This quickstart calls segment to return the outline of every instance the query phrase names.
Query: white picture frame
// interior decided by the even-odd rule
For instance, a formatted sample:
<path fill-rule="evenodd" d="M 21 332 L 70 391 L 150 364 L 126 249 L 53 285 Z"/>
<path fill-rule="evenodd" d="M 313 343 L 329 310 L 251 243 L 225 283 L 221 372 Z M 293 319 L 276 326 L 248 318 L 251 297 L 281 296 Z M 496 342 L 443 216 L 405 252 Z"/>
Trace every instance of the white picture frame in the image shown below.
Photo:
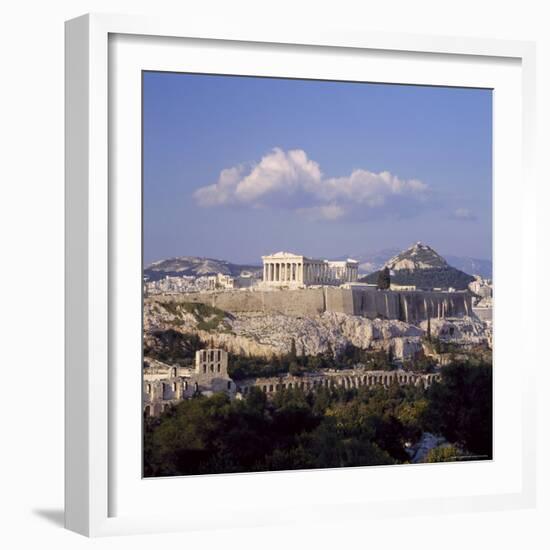
<path fill-rule="evenodd" d="M 201 494 L 211 494 L 219 488 L 234 495 L 237 487 L 243 488 L 236 504 L 221 500 L 208 514 L 166 513 L 167 505 L 158 505 L 157 493 L 181 493 L 182 479 L 138 480 L 135 468 L 127 467 L 131 479 L 125 480 L 118 455 L 135 450 L 139 433 L 129 428 L 130 436 L 121 435 L 121 428 L 136 412 L 135 405 L 141 398 L 141 379 L 129 381 L 129 400 L 120 392 L 121 366 L 117 371 L 117 354 L 125 352 L 117 339 L 131 346 L 136 331 L 114 337 L 113 329 L 134 305 L 141 288 L 139 273 L 129 295 L 116 282 L 135 267 L 136 255 L 126 257 L 118 246 L 122 227 L 135 227 L 141 196 L 131 199 L 136 187 L 114 188 L 111 182 L 123 176 L 135 181 L 135 173 L 123 171 L 135 152 L 135 144 L 110 151 L 110 142 L 122 132 L 121 126 L 135 110 L 116 114 L 111 107 L 117 104 L 115 87 L 132 79 L 117 79 L 118 71 L 139 69 L 142 55 L 149 69 L 155 69 L 160 54 L 170 66 L 169 51 L 192 39 L 194 46 L 193 66 L 209 72 L 229 60 L 209 60 L 199 45 L 206 42 L 215 50 L 248 48 L 247 63 L 254 58 L 254 48 L 273 52 L 274 64 L 284 48 L 286 60 L 303 55 L 396 55 L 395 74 L 401 74 L 402 82 L 414 83 L 406 70 L 408 58 L 437 63 L 442 72 L 421 77 L 425 84 L 468 85 L 468 81 L 490 85 L 489 67 L 495 67 L 496 90 L 514 113 L 497 112 L 495 120 L 495 183 L 502 195 L 495 202 L 495 231 L 520 246 L 521 264 L 528 267 L 536 254 L 533 237 L 535 233 L 536 187 L 532 177 L 535 106 L 535 49 L 533 43 L 482 39 L 389 34 L 376 32 L 348 33 L 306 29 L 298 35 L 284 29 L 232 31 L 219 35 L 189 21 L 112 15 L 88 15 L 66 22 L 66 466 L 65 514 L 67 528 L 85 535 L 94 536 L 284 523 L 296 517 L 276 492 L 276 487 L 297 487 L 296 504 L 303 511 L 299 521 L 354 519 L 369 516 L 401 516 L 409 514 L 520 508 L 535 505 L 535 349 L 521 349 L 529 360 L 522 365 L 517 408 L 501 403 L 514 389 L 513 369 L 504 367 L 515 358 L 513 350 L 505 351 L 513 327 L 506 322 L 506 292 L 514 286 L 520 312 L 518 324 L 526 323 L 526 306 L 535 294 L 534 284 L 525 284 L 529 272 L 524 268 L 514 280 L 509 276 L 505 259 L 496 268 L 495 346 L 497 367 L 496 410 L 496 427 L 505 421 L 515 425 L 510 433 L 517 435 L 508 451 L 515 459 L 507 464 L 505 453 L 497 454 L 489 467 L 468 470 L 471 478 L 503 484 L 491 492 L 480 483 L 477 491 L 465 484 L 446 497 L 435 490 L 455 478 L 457 465 L 438 465 L 429 470 L 412 467 L 369 468 L 369 485 L 374 491 L 371 499 L 354 490 L 367 475 L 361 467 L 331 471 L 205 476 L 187 480 L 188 498 L 202 506 Z M 255 484 L 274 496 L 266 506 L 247 506 L 246 499 Z M 374 473 L 378 478 L 393 478 L 398 486 L 388 499 L 375 495 Z M 323 511 L 321 496 L 315 492 L 320 482 L 326 481 L 332 504 L 330 514 Z M 516 207 L 522 217 L 516 227 L 506 229 L 508 204 Z M 131 43 L 118 50 L 116 62 L 109 55 L 115 37 L 128 37 Z M 133 213 L 121 223 L 120 201 L 129 200 Z M 519 198 L 509 192 L 512 179 L 521 179 Z M 288 74 L 275 76 L 303 76 L 304 65 L 295 65 Z M 159 38 L 162 43 L 156 52 L 145 43 L 147 38 Z M 129 86 L 128 110 L 136 98 Z M 128 121 L 128 129 L 141 126 L 138 119 Z M 236 62 L 245 63 L 243 55 L 235 53 Z M 172 57 L 175 68 L 180 62 L 177 54 Z M 311 72 L 322 70 L 313 62 Z M 416 493 L 407 496 L 405 488 Z"/>

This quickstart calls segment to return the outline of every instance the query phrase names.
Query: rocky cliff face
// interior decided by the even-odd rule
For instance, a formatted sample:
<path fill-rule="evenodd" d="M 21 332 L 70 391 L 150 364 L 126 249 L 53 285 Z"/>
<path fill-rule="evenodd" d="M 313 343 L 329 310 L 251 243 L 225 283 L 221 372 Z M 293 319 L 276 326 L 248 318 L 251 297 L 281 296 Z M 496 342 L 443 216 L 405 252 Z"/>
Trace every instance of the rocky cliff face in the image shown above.
<path fill-rule="evenodd" d="M 478 344 L 486 342 L 488 334 L 491 329 L 485 322 L 473 317 L 460 319 L 454 319 L 451 321 L 444 319 L 434 319 L 430 320 L 430 329 L 432 336 L 446 342 L 465 344 Z M 419 324 L 423 331 L 428 331 L 428 321 L 424 321 Z"/>
<path fill-rule="evenodd" d="M 448 267 L 447 261 L 429 246 L 418 241 L 416 244 L 396 255 L 386 262 L 385 266 L 394 271 L 405 270 L 440 269 Z"/>
<path fill-rule="evenodd" d="M 409 359 L 422 349 L 422 336 L 426 334 L 426 328 L 393 320 L 370 319 L 341 313 L 327 312 L 318 315 L 299 317 L 277 314 L 245 313 L 221 316 L 219 310 L 212 309 L 211 313 L 202 311 L 200 317 L 179 305 L 154 302 L 145 303 L 144 324 L 145 333 L 170 329 L 198 335 L 201 340 L 223 348 L 233 354 L 264 357 L 285 354 L 290 351 L 293 339 L 299 354 L 316 355 L 332 349 L 336 354 L 350 344 L 362 349 L 385 350 L 391 349 L 395 359 Z M 458 342 L 469 338 L 471 334 L 478 335 L 483 331 L 482 323 L 464 318 L 458 328 L 451 330 L 453 323 L 449 321 L 439 322 L 435 320 L 431 321 L 432 335 L 446 334 L 446 339 Z"/>
<path fill-rule="evenodd" d="M 361 275 L 366 275 L 380 270 L 389 262 L 402 253 L 399 249 L 393 248 L 384 249 L 384 250 L 368 253 L 350 254 L 349 257 L 356 259 L 359 263 L 359 271 Z M 479 275 L 485 278 L 492 278 L 492 260 L 450 255 L 445 255 L 444 260 L 452 267 L 469 275 Z"/>

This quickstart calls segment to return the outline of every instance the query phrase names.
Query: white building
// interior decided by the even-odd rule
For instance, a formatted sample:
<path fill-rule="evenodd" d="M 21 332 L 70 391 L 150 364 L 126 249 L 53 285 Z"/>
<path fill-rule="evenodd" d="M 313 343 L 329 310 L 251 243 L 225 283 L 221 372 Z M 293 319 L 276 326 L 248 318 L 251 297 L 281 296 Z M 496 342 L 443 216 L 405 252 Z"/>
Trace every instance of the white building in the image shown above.
<path fill-rule="evenodd" d="M 487 298 L 492 297 L 492 281 L 488 279 L 484 279 L 478 275 L 476 275 L 475 280 L 468 284 L 468 288 L 475 294 L 481 298 Z"/>
<path fill-rule="evenodd" d="M 220 273 L 218 273 L 217 276 L 217 286 L 221 287 L 224 289 L 233 289 L 237 287 L 234 277 Z"/>
<path fill-rule="evenodd" d="M 263 264 L 263 285 L 278 287 L 298 287 L 312 285 L 322 285 L 327 284 L 334 285 L 357 281 L 358 275 L 358 262 L 351 259 L 343 261 L 333 261 L 318 259 L 314 259 L 288 252 L 280 252 L 267 256 L 262 256 Z"/>

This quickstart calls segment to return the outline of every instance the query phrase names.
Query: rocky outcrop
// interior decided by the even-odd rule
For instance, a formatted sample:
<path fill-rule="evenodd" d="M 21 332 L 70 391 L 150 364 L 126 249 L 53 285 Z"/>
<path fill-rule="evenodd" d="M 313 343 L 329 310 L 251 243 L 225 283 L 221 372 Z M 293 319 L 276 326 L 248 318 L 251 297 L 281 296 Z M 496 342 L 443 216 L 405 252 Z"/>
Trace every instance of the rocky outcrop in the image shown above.
<path fill-rule="evenodd" d="M 473 345 L 486 343 L 492 329 L 484 322 L 475 317 L 466 317 L 468 318 L 450 320 L 442 319 L 434 319 L 430 320 L 430 331 L 432 336 L 444 342 L 456 343 L 463 345 L 471 344 Z M 420 325 L 421 329 L 426 333 L 428 329 L 428 321 L 423 321 Z"/>
<path fill-rule="evenodd" d="M 331 349 L 336 355 L 350 345 L 363 349 L 391 351 L 394 358 L 400 360 L 411 359 L 422 350 L 422 338 L 428 331 L 428 321 L 415 325 L 396 320 L 374 319 L 334 312 L 303 316 L 276 314 L 249 313 L 227 314 L 222 318 L 223 312 L 212 308 L 195 312 L 186 305 L 170 302 L 148 301 L 145 306 L 144 316 L 145 341 L 149 342 L 157 331 L 169 330 L 198 336 L 203 342 L 207 342 L 215 347 L 220 347 L 235 355 L 266 357 L 290 353 L 293 340 L 299 354 L 314 355 L 327 353 Z M 488 328 L 484 323 L 474 318 L 464 318 L 454 320 L 430 319 L 430 329 L 432 337 L 459 344 L 477 344 L 486 342 Z M 209 325 L 209 315 L 218 322 Z"/>
<path fill-rule="evenodd" d="M 437 269 L 448 267 L 447 261 L 429 246 L 418 241 L 412 246 L 388 260 L 384 266 L 394 271 L 405 270 Z"/>
<path fill-rule="evenodd" d="M 289 353 L 293 340 L 298 352 L 313 356 L 331 350 L 337 354 L 350 344 L 362 349 L 392 349 L 395 358 L 407 358 L 421 349 L 420 341 L 423 331 L 418 327 L 398 321 L 383 320 L 377 319 L 373 320 L 341 313 L 327 312 L 317 315 L 300 317 L 277 314 L 268 316 L 256 313 L 245 313 L 227 316 L 215 330 L 201 330 L 199 322 L 193 314 L 176 305 L 159 302 L 148 302 L 144 310 L 145 341 L 150 341 L 150 335 L 160 330 L 173 330 L 195 334 L 202 340 L 227 350 L 233 354 L 267 357 Z"/>
<path fill-rule="evenodd" d="M 467 289 L 469 283 L 474 280 L 472 276 L 449 265 L 446 260 L 428 245 L 418 242 L 412 246 L 388 260 L 385 265 L 391 272 L 391 282 L 399 285 L 416 286 L 417 290 L 421 289 L 428 290 L 438 288 L 444 289 L 453 288 L 461 290 Z M 363 280 L 369 283 L 377 283 L 379 271 L 366 276 Z"/>

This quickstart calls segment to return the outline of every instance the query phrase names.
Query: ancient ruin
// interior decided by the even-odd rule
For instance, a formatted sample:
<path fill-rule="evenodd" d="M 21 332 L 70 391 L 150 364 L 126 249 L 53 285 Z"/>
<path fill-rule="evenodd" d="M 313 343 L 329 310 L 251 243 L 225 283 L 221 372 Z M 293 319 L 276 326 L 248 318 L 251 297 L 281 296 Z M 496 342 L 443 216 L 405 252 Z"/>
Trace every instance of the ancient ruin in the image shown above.
<path fill-rule="evenodd" d="M 287 374 L 271 377 L 263 377 L 246 379 L 236 383 L 228 376 L 228 353 L 220 349 L 203 349 L 195 353 L 195 370 L 178 367 L 167 366 L 147 369 L 143 377 L 144 390 L 143 408 L 145 416 L 157 416 L 179 402 L 199 394 L 208 396 L 220 392 L 226 393 L 231 398 L 241 398 L 247 395 L 254 386 L 270 397 L 281 391 L 299 389 L 305 392 L 317 391 L 322 388 L 355 388 L 378 385 L 386 388 L 393 384 L 406 385 L 422 385 L 425 389 L 440 378 L 440 373 L 424 374 L 409 372 L 401 369 L 389 371 L 381 370 L 366 370 L 362 368 L 308 373 L 298 376 Z"/>
<path fill-rule="evenodd" d="M 357 281 L 358 275 L 358 262 L 351 259 L 343 261 L 333 261 L 309 258 L 305 256 L 287 252 L 280 252 L 267 256 L 262 256 L 263 266 L 263 285 L 277 287 L 301 287 L 313 285 L 338 285 L 344 283 Z"/>

